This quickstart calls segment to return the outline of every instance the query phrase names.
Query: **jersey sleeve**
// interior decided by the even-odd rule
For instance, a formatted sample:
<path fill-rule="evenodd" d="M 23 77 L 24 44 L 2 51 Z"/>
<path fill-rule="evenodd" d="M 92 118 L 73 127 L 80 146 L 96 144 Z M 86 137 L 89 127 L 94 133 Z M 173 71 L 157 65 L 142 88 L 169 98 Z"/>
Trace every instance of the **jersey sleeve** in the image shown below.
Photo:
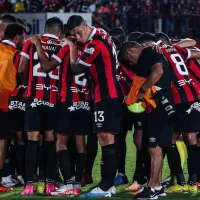
<path fill-rule="evenodd" d="M 63 46 L 62 48 L 62 46 L 58 46 L 55 51 L 53 55 L 52 54 L 52 58 L 53 58 L 60 63 L 62 63 L 62 59 L 63 59 L 67 51 L 68 53 L 69 49 L 69 46 L 67 45 Z"/>
<path fill-rule="evenodd" d="M 100 52 L 100 48 L 98 47 L 98 43 L 93 41 L 92 42 L 85 46 L 85 47 L 81 55 L 78 60 L 79 63 L 88 67 L 90 67 L 97 56 Z"/>
<path fill-rule="evenodd" d="M 163 61 L 163 55 L 159 53 L 155 50 L 151 49 L 153 48 L 148 48 L 148 50 L 144 52 L 146 52 L 146 58 L 148 61 L 148 65 L 146 67 L 151 70 L 154 65 L 160 63 L 164 62 Z"/>
<path fill-rule="evenodd" d="M 30 45 L 33 43 L 29 40 L 25 41 L 25 42 L 22 49 L 21 54 L 21 56 L 23 56 L 27 58 L 28 59 L 30 59 L 29 51 L 30 47 Z"/>
<path fill-rule="evenodd" d="M 191 55 L 191 50 L 190 49 L 177 46 L 175 46 L 175 47 L 183 57 L 185 59 L 190 59 Z"/>
<path fill-rule="evenodd" d="M 20 57 L 20 53 L 21 52 L 17 51 L 14 56 L 13 59 L 13 63 L 17 71 L 18 71 L 18 70 L 20 59 L 21 55 Z"/>

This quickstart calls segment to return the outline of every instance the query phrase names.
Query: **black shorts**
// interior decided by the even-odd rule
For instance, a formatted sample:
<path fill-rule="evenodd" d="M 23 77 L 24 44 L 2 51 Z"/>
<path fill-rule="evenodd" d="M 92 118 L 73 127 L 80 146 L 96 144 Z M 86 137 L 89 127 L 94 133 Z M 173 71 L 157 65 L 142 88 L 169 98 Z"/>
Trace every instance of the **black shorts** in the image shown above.
<path fill-rule="evenodd" d="M 24 125 L 25 109 L 25 98 L 11 97 L 9 99 L 9 111 L 10 125 L 11 131 L 16 132 L 20 131 L 24 131 Z"/>
<path fill-rule="evenodd" d="M 14 135 L 12 134 L 14 133 L 10 131 L 10 125 L 9 112 L 3 112 L 1 109 L 0 112 L 0 139 L 11 139 Z"/>
<path fill-rule="evenodd" d="M 27 99 L 25 111 L 25 130 L 28 131 L 33 131 L 50 130 L 54 130 L 55 126 L 56 116 L 56 106 L 53 104 L 51 104 L 48 102 L 43 101 L 35 98 L 36 99 Z"/>
<path fill-rule="evenodd" d="M 178 104 L 175 106 L 176 110 L 177 113 L 180 118 L 178 122 L 178 123 L 175 124 L 174 129 L 174 133 L 178 132 L 183 133 L 200 132 L 200 102 L 189 102 L 191 103 L 186 103 Z"/>
<path fill-rule="evenodd" d="M 57 108 L 57 116 L 55 133 L 59 134 L 70 135 L 90 135 L 92 132 L 92 118 L 91 103 L 89 102 L 84 101 L 80 101 L 78 102 L 73 102 L 75 103 L 70 102 L 62 103 L 58 103 Z"/>
<path fill-rule="evenodd" d="M 169 121 L 166 114 L 165 110 L 159 105 L 156 109 L 152 109 L 152 112 L 146 115 L 147 119 L 147 123 L 145 129 L 147 130 L 148 136 L 148 146 L 149 148 L 153 148 L 157 146 L 158 145 L 162 147 L 168 147 L 172 145 L 172 138 L 173 130 L 173 126 Z"/>
<path fill-rule="evenodd" d="M 100 102 L 94 103 L 94 107 L 93 114 L 94 112 L 93 119 L 93 132 L 96 133 L 103 133 L 107 132 L 116 134 L 121 132 L 123 128 L 123 116 L 124 118 L 123 111 L 123 104 L 121 99 L 115 98 L 117 99 L 107 99 Z"/>

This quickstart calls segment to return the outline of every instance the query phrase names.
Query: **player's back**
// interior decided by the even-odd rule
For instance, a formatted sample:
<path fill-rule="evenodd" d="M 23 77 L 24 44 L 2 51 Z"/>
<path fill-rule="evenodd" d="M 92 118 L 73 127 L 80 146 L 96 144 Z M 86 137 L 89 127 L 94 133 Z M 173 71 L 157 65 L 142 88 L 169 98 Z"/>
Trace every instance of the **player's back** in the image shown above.
<path fill-rule="evenodd" d="M 22 52 L 22 56 L 23 55 L 30 59 L 29 60 L 28 73 L 28 88 L 27 97 L 37 98 L 42 100 L 47 101 L 53 104 L 57 103 L 56 102 L 58 90 L 59 72 L 59 71 L 58 67 L 52 71 L 48 73 L 45 73 L 42 68 L 40 64 L 36 47 L 34 44 L 32 44 L 30 40 L 27 40 L 24 45 Z M 42 48 L 44 51 L 47 57 L 51 57 L 51 56 L 55 51 L 56 47 L 60 44 L 59 38 L 54 35 L 50 34 L 44 34 L 41 38 Z"/>

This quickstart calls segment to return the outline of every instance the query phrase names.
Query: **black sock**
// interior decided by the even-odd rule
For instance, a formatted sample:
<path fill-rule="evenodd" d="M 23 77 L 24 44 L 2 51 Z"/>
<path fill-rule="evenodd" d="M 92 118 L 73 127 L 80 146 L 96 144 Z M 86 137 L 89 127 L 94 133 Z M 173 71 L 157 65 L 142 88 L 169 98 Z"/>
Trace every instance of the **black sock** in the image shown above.
<path fill-rule="evenodd" d="M 198 146 L 196 145 L 189 145 L 188 147 L 187 145 L 188 157 L 188 175 L 189 173 L 188 184 L 191 185 L 196 185 L 197 178 L 197 174 L 198 166 L 196 163 L 196 161 L 197 157 L 196 157 L 198 154 Z"/>
<path fill-rule="evenodd" d="M 68 149 L 70 160 L 70 166 L 71 172 L 71 176 L 75 176 L 76 160 L 76 153 L 77 155 L 76 146 L 76 142 L 75 137 L 70 137 L 68 143 L 67 147 Z"/>
<path fill-rule="evenodd" d="M 197 182 L 200 182 L 200 159 L 197 160 L 198 164 L 197 177 Z M 200 157 L 200 145 L 198 148 L 198 157 Z"/>
<path fill-rule="evenodd" d="M 81 182 L 82 180 L 82 178 L 84 170 L 86 158 L 86 155 L 88 154 L 84 153 L 77 153 L 76 160 L 76 165 L 75 180 L 77 182 Z"/>
<path fill-rule="evenodd" d="M 103 146 L 102 149 L 102 157 L 104 162 L 103 171 L 103 176 L 100 183 L 99 187 L 104 191 L 108 191 L 110 187 L 112 187 L 114 185 L 114 181 L 117 169 L 117 148 L 116 144 L 110 144 L 112 145 Z"/>
<path fill-rule="evenodd" d="M 126 133 L 124 132 L 116 136 L 116 140 L 119 154 L 118 152 L 119 159 L 118 157 L 118 173 L 122 173 L 125 174 L 125 165 L 126 153 L 127 149 L 126 144 Z"/>
<path fill-rule="evenodd" d="M 177 146 L 175 143 L 172 147 L 170 147 L 166 148 L 167 154 L 169 161 L 171 164 L 171 168 L 172 174 L 174 174 L 177 178 L 177 184 L 181 185 L 185 185 L 186 182 L 183 174 L 183 168 L 182 170 L 180 155 L 178 151 Z"/>
<path fill-rule="evenodd" d="M 139 159 L 140 155 L 140 151 L 136 150 L 136 158 L 135 167 L 135 171 L 133 177 L 133 182 L 136 181 L 138 181 L 138 177 L 140 172 L 139 173 L 140 164 L 140 160 Z"/>
<path fill-rule="evenodd" d="M 17 157 L 17 171 L 18 175 L 22 175 L 24 178 L 24 174 L 25 158 L 25 145 L 18 144 L 17 147 L 17 153 L 16 151 Z"/>
<path fill-rule="evenodd" d="M 44 149 L 44 145 L 42 144 L 43 145 L 39 145 L 38 161 L 39 173 L 39 174 L 38 178 L 39 182 L 44 182 L 46 178 L 45 167 L 46 157 L 44 155 L 45 150 Z"/>
<path fill-rule="evenodd" d="M 58 161 L 59 161 L 60 170 L 62 174 L 64 180 L 64 184 L 67 184 L 67 182 L 71 177 L 70 161 L 69 154 L 67 150 L 64 150 L 57 152 Z"/>
<path fill-rule="evenodd" d="M 17 146 L 16 145 L 12 145 L 11 143 L 10 149 L 10 153 L 11 167 L 11 174 L 14 175 L 15 175 L 15 174 L 17 167 L 17 148 L 16 150 Z"/>
<path fill-rule="evenodd" d="M 11 145 L 10 143 L 10 147 L 8 147 L 6 152 L 4 164 L 3 174 L 2 175 L 3 177 L 7 177 L 7 176 L 11 175 L 11 153 L 10 148 L 11 150 Z"/>
<path fill-rule="evenodd" d="M 35 168 L 37 159 L 37 154 L 39 143 L 39 141 L 33 141 L 29 140 L 27 146 L 25 157 L 25 177 L 27 184 L 33 184 Z"/>
<path fill-rule="evenodd" d="M 0 169 L 0 181 L 1 181 L 3 173 L 3 169 Z M 1 185 L 1 184 L 0 183 L 0 185 Z"/>
<path fill-rule="evenodd" d="M 55 181 L 56 173 L 56 167 L 57 161 L 56 150 L 56 146 L 55 141 L 45 141 L 45 159 L 46 169 L 46 173 L 47 183 L 53 183 L 54 179 Z"/>
<path fill-rule="evenodd" d="M 85 166 L 85 174 L 92 175 L 92 171 L 94 163 L 98 150 L 98 139 L 96 134 L 92 134 L 92 135 L 87 137 L 87 147 L 86 145 L 87 152 L 87 156 Z"/>

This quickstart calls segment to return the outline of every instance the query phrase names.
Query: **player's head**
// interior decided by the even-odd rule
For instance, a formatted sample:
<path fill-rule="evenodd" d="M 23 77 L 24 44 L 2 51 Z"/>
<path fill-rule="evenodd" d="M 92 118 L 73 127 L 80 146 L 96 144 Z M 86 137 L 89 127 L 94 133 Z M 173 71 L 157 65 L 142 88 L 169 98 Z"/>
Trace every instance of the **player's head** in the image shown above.
<path fill-rule="evenodd" d="M 16 22 L 16 19 L 13 15 L 7 14 L 5 16 L 4 14 L 1 18 L 0 16 L 0 40 L 3 40 L 4 38 L 4 33 L 6 28 L 8 24 Z"/>
<path fill-rule="evenodd" d="M 78 42 L 83 43 L 83 44 L 87 42 L 92 30 L 92 28 L 87 25 L 87 24 L 81 16 L 77 15 L 73 15 L 68 19 L 67 23 L 67 27 L 71 34 L 71 35 L 75 37 Z"/>
<path fill-rule="evenodd" d="M 18 24 L 19 23 L 20 24 L 27 30 L 27 26 L 26 22 L 19 18 L 16 18 Z"/>
<path fill-rule="evenodd" d="M 118 57 L 120 62 L 122 62 L 120 61 L 128 63 L 132 65 L 138 64 L 137 63 L 138 59 L 143 49 L 143 48 L 139 43 L 131 41 L 126 41 L 128 42 L 124 42 L 121 47 L 119 53 Z"/>
<path fill-rule="evenodd" d="M 110 36 L 111 35 L 114 42 L 118 50 L 119 50 L 120 47 L 123 42 L 125 42 L 126 38 L 125 33 L 123 29 L 118 27 L 113 28 L 110 32 Z"/>
<path fill-rule="evenodd" d="M 156 42 L 156 38 L 155 35 L 154 35 L 150 33 L 146 32 L 147 33 L 144 33 L 140 36 L 137 38 L 136 42 L 140 44 L 144 44 L 143 45 L 147 43 L 149 43 Z"/>
<path fill-rule="evenodd" d="M 59 37 L 60 37 L 60 36 L 63 31 L 63 22 L 57 17 L 51 17 L 53 18 L 49 18 L 46 22 L 45 24 L 45 28 L 44 32 L 46 33 L 53 34 Z"/>
<path fill-rule="evenodd" d="M 18 23 L 11 23 L 13 24 L 9 24 L 6 28 L 4 36 L 5 36 L 5 39 L 12 41 L 16 46 L 17 48 L 21 48 L 21 47 L 23 44 L 25 40 L 26 34 L 26 30 L 23 26 Z"/>
<path fill-rule="evenodd" d="M 127 40 L 130 41 L 136 41 L 138 37 L 142 35 L 142 33 L 140 32 L 131 32 L 129 35 Z"/>
<path fill-rule="evenodd" d="M 165 33 L 161 32 L 156 34 L 155 34 L 157 41 L 161 41 L 166 44 L 169 45 L 170 45 L 170 39 L 169 38 Z"/>

